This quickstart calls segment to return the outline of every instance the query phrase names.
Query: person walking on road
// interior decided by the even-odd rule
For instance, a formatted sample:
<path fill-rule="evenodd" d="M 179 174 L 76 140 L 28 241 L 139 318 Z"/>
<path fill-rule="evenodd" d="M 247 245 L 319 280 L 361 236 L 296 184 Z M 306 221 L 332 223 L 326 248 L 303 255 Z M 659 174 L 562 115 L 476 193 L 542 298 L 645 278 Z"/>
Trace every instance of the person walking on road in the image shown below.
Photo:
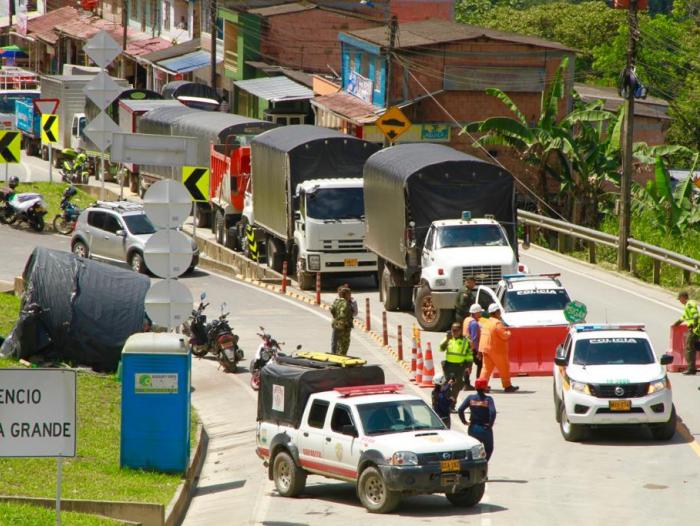
<path fill-rule="evenodd" d="M 469 309 L 470 317 L 465 319 L 462 328 L 462 334 L 469 339 L 473 355 L 473 362 L 477 366 L 475 378 L 479 378 L 482 370 L 483 360 L 482 354 L 479 350 L 479 345 L 481 334 L 481 326 L 479 321 L 482 315 L 483 309 L 480 304 L 474 302 Z M 468 376 L 466 383 L 469 383 Z"/>
<path fill-rule="evenodd" d="M 462 335 L 462 328 L 460 323 L 453 323 L 450 330 L 440 345 L 439 350 L 446 353 L 445 361 L 442 362 L 443 372 L 447 378 L 453 377 L 455 381 L 453 388 L 456 397 L 459 392 L 464 386 L 464 377 L 466 368 L 470 369 L 473 359 L 472 351 L 469 344 L 469 340 Z"/>
<path fill-rule="evenodd" d="M 450 414 L 455 405 L 456 401 L 453 397 L 451 390 L 454 383 L 454 379 L 446 380 L 445 376 L 436 376 L 433 380 L 434 387 L 432 393 L 432 406 L 437 415 L 439 416 L 447 428 L 451 429 L 451 419 Z"/>
<path fill-rule="evenodd" d="M 488 308 L 488 312 L 490 316 L 484 323 L 482 327 L 479 352 L 482 351 L 484 366 L 479 378 L 488 381 L 496 368 L 501 376 L 501 382 L 505 392 L 509 393 L 517 391 L 520 387 L 512 385 L 510 378 L 509 361 L 509 340 L 511 335 L 510 331 L 506 329 L 501 319 L 501 312 L 499 307 L 496 303 L 492 303 Z"/>
<path fill-rule="evenodd" d="M 470 276 L 465 279 L 463 286 L 458 292 L 455 303 L 455 317 L 454 321 L 457 323 L 462 324 L 464 320 L 468 315 L 470 307 L 476 300 L 476 292 L 477 286 L 476 279 Z"/>
<path fill-rule="evenodd" d="M 478 378 L 475 383 L 477 393 L 467 396 L 458 409 L 458 415 L 462 423 L 468 426 L 468 434 L 481 442 L 484 446 L 487 460 L 490 460 L 494 449 L 493 428 L 496 417 L 496 409 L 494 401 L 492 397 L 487 395 L 488 383 L 486 379 Z M 468 422 L 465 417 L 465 412 L 468 407 L 470 414 L 470 419 Z"/>
<path fill-rule="evenodd" d="M 685 341 L 685 356 L 688 365 L 686 371 L 681 374 L 686 375 L 695 375 L 697 371 L 696 366 L 696 357 L 697 347 L 700 335 L 700 313 L 698 310 L 698 306 L 696 301 L 689 299 L 689 294 L 686 290 L 679 293 L 678 298 L 684 309 L 680 319 L 675 322 L 674 325 L 683 325 L 687 327 L 687 331 Z"/>
<path fill-rule="evenodd" d="M 332 336 L 331 348 L 331 353 L 346 356 L 349 348 L 353 319 L 352 307 L 350 301 L 350 289 L 343 286 L 339 290 L 339 296 L 332 305 L 330 311 L 333 317 L 332 324 L 333 333 Z"/>

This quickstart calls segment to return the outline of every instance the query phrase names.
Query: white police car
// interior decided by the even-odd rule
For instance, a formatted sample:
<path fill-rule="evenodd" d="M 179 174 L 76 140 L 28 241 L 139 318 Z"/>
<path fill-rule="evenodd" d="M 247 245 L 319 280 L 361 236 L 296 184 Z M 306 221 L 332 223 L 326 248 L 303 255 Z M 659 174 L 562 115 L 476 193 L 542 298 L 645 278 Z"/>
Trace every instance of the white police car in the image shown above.
<path fill-rule="evenodd" d="M 672 355 L 663 355 L 658 360 L 643 324 L 578 324 L 572 326 L 563 344 L 557 348 L 553 376 L 555 414 L 563 436 L 568 441 L 584 440 L 588 427 L 612 425 L 648 425 L 654 438 L 658 440 L 669 440 L 674 436 L 676 425 L 676 415 L 672 400 L 671 385 L 664 366 L 672 362 Z"/>
<path fill-rule="evenodd" d="M 564 308 L 570 301 L 570 297 L 558 278 L 560 274 L 514 274 L 503 276 L 495 291 L 485 286 L 479 287 L 477 294 L 477 301 L 486 309 L 490 303 L 496 303 L 501 309 L 503 320 L 509 326 L 536 326 L 569 325 L 564 315 Z"/>

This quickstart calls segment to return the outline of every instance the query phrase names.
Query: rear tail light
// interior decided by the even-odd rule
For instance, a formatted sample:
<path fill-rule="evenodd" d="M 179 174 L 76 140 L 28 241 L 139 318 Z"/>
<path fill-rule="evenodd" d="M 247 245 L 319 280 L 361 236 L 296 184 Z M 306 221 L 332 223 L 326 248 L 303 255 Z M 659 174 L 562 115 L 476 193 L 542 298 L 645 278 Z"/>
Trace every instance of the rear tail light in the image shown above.
<path fill-rule="evenodd" d="M 438 275 L 440 275 L 440 276 L 444 275 L 444 269 L 442 268 L 438 268 L 437 271 Z"/>

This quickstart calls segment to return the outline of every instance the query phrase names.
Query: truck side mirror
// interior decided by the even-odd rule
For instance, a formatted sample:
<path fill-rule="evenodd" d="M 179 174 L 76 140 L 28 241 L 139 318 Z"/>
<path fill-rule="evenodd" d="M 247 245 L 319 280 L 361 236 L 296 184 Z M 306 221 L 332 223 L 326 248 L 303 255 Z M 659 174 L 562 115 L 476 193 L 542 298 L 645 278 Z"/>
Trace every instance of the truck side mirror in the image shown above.
<path fill-rule="evenodd" d="M 358 437 L 359 435 L 357 430 L 353 424 L 347 424 L 342 427 L 342 434 L 354 437 Z"/>
<path fill-rule="evenodd" d="M 665 354 L 660 357 L 660 364 L 663 365 L 668 365 L 672 363 L 673 361 L 673 355 L 669 354 Z"/>

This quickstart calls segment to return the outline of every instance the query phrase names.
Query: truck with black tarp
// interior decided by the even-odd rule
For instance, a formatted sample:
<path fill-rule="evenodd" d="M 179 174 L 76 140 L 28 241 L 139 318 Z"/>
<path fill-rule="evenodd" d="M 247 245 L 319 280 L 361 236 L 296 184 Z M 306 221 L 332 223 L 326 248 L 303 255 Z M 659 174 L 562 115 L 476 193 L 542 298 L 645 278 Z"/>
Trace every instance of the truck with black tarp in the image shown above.
<path fill-rule="evenodd" d="M 377 258 L 364 247 L 365 233 L 362 170 L 367 159 L 378 150 L 379 146 L 331 129 L 307 125 L 290 125 L 266 132 L 251 141 L 251 171 L 252 209 L 245 209 L 243 221 L 252 226 L 257 243 L 264 242 L 268 265 L 276 271 L 281 271 L 285 258 L 296 271 L 301 289 L 311 288 L 316 273 L 375 274 Z"/>
<path fill-rule="evenodd" d="M 453 321 L 456 295 L 466 277 L 473 276 L 479 285 L 495 286 L 504 274 L 518 272 L 514 181 L 511 174 L 503 168 L 445 146 L 434 144 L 405 144 L 384 149 L 369 158 L 364 168 L 365 189 L 364 193 L 367 230 L 365 245 L 378 256 L 378 279 L 380 283 L 380 297 L 388 311 L 413 308 L 420 326 L 427 330 L 443 330 Z"/>

